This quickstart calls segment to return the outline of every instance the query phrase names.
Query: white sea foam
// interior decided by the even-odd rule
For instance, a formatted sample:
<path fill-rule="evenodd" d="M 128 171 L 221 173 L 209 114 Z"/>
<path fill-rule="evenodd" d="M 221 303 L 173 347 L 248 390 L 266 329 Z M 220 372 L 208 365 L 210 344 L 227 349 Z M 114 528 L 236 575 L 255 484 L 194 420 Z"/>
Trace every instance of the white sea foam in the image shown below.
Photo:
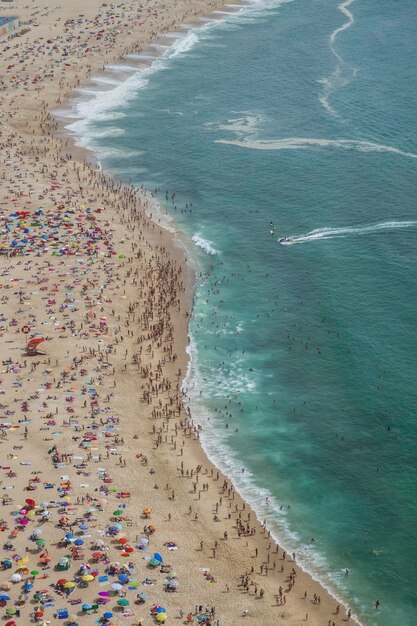
<path fill-rule="evenodd" d="M 404 229 L 417 226 L 417 221 L 389 221 L 367 226 L 344 227 L 332 228 L 323 228 L 314 230 L 304 235 L 288 237 L 289 241 L 281 241 L 281 245 L 288 245 L 306 243 L 323 239 L 331 239 L 339 237 L 346 237 L 352 235 L 363 235 L 375 233 L 386 230 L 391 231 L 397 229 Z"/>
<path fill-rule="evenodd" d="M 125 132 L 123 129 L 116 127 L 109 127 L 107 128 L 103 128 L 95 132 L 95 138 L 116 137 L 121 136 L 125 134 Z"/>
<path fill-rule="evenodd" d="M 192 336 L 187 351 L 189 358 L 186 375 L 182 388 L 191 408 L 193 419 L 203 427 L 200 438 L 203 448 L 210 459 L 225 475 L 231 479 L 236 490 L 251 507 L 259 520 L 267 519 L 267 525 L 273 539 L 288 553 L 296 552 L 298 564 L 316 580 L 320 582 L 335 598 L 339 603 L 347 608 L 346 603 L 334 589 L 334 580 L 338 581 L 339 588 L 344 588 L 340 582 L 340 572 L 332 572 L 324 556 L 316 546 L 302 543 L 298 534 L 291 529 L 287 517 L 287 509 L 266 489 L 260 486 L 256 477 L 245 466 L 245 472 L 241 471 L 243 462 L 229 444 L 229 430 L 224 428 L 224 424 L 217 423 L 215 414 L 209 412 L 204 403 L 204 395 L 200 396 L 200 391 L 210 393 L 218 393 L 218 385 L 208 386 L 209 381 L 199 372 L 197 346 Z M 225 393 L 230 393 L 230 388 L 226 388 Z M 270 505 L 265 504 L 268 496 Z M 357 616 L 353 616 L 362 626 Z"/>
<path fill-rule="evenodd" d="M 108 76 L 104 75 L 99 75 L 91 78 L 91 81 L 100 84 L 113 86 L 117 85 L 121 82 L 120 81 L 113 77 Z"/>
<path fill-rule="evenodd" d="M 137 67 L 135 73 L 125 78 L 127 71 L 126 67 L 120 66 L 120 72 L 123 76 L 123 81 L 115 84 L 114 88 L 105 91 L 101 90 L 83 89 L 79 91 L 88 98 L 73 103 L 74 111 L 71 117 L 77 118 L 77 122 L 68 125 L 67 129 L 77 135 L 77 143 L 82 146 L 95 148 L 91 144 L 95 134 L 95 129 L 91 127 L 92 123 L 99 119 L 107 119 L 103 116 L 113 114 L 113 110 L 124 105 L 134 97 L 140 89 L 146 87 L 149 77 L 154 73 L 166 67 L 169 60 L 186 53 L 192 49 L 200 39 L 204 38 L 213 28 L 227 28 L 228 24 L 232 24 L 239 18 L 248 14 L 255 15 L 257 11 L 262 11 L 269 8 L 275 8 L 294 0 L 252 0 L 245 5 L 229 5 L 239 10 L 224 14 L 224 19 L 211 19 L 202 26 L 184 25 L 185 33 L 167 33 L 167 39 L 173 40 L 168 47 L 158 43 L 153 46 L 160 51 L 160 55 L 128 53 L 127 57 L 136 61 L 150 61 L 149 65 L 141 69 Z M 106 79 L 101 76 L 92 78 L 98 83 L 113 81 L 114 77 Z"/>
<path fill-rule="evenodd" d="M 262 120 L 262 116 L 258 114 L 250 112 L 243 112 L 243 116 L 229 119 L 225 124 L 218 125 L 218 129 L 233 132 L 238 137 L 242 139 L 253 135 L 258 129 L 259 125 Z"/>
<path fill-rule="evenodd" d="M 244 148 L 263 150 L 277 150 L 304 149 L 318 147 L 331 147 L 364 152 L 381 152 L 392 153 L 400 156 L 417 159 L 417 154 L 404 151 L 394 147 L 372 142 L 355 140 L 341 139 L 328 139 L 296 137 L 292 138 L 266 140 L 256 139 L 236 139 L 232 140 L 224 139 L 215 140 L 216 143 L 229 144 Z"/>
<path fill-rule="evenodd" d="M 209 241 L 210 240 L 205 239 L 198 234 L 194 234 L 192 238 L 192 241 L 200 248 L 209 255 L 217 255 L 221 253 L 213 247 L 213 242 Z"/>
<path fill-rule="evenodd" d="M 347 8 L 356 0 L 346 0 L 338 5 L 338 9 L 347 17 L 347 21 L 333 31 L 329 38 L 329 47 L 337 62 L 335 69 L 329 77 L 323 78 L 319 81 L 323 87 L 322 91 L 319 97 L 321 103 L 328 113 L 335 116 L 338 115 L 335 109 L 330 105 L 329 101 L 330 97 L 335 90 L 348 84 L 357 73 L 357 69 L 350 66 L 346 62 L 338 53 L 335 48 L 336 39 L 339 34 L 349 29 L 355 22 L 353 13 Z"/>
<path fill-rule="evenodd" d="M 107 68 L 113 71 L 118 72 L 123 72 L 130 73 L 137 72 L 138 68 L 135 66 L 130 66 L 126 64 L 120 65 L 119 65 L 112 64 L 107 66 Z"/>

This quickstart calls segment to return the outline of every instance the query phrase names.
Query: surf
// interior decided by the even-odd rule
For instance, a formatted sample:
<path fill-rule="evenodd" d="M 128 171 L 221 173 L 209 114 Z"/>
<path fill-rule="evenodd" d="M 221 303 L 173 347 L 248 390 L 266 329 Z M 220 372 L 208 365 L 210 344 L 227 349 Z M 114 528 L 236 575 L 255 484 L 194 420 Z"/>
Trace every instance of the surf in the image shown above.
<path fill-rule="evenodd" d="M 365 226 L 350 227 L 326 228 L 316 229 L 304 235 L 286 237 L 278 240 L 281 245 L 289 245 L 305 243 L 320 240 L 324 240 L 336 238 L 347 237 L 351 235 L 365 235 L 384 231 L 388 231 L 398 229 L 404 229 L 417 226 L 417 221 L 389 221 L 377 224 Z"/>

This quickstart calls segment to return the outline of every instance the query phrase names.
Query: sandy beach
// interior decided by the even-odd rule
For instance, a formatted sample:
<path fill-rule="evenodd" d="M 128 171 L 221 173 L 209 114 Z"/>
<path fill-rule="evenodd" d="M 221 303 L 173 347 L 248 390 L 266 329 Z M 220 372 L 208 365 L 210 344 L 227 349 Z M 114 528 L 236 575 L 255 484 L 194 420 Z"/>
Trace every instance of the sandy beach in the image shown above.
<path fill-rule="evenodd" d="M 199 444 L 200 428 L 188 409 L 180 387 L 187 368 L 187 327 L 192 305 L 193 269 L 177 237 L 146 217 L 146 194 L 115 183 L 56 133 L 57 123 L 50 111 L 65 102 L 75 89 L 108 63 L 140 51 L 163 34 L 223 6 L 221 1 L 165 4 L 161 2 L 102 4 L 96 0 L 77 1 L 62 6 L 40 1 L 27 6 L 20 0 L 0 6 L 2 15 L 18 15 L 22 25 L 30 25 L 29 33 L 0 43 L 1 135 L 0 281 L 2 357 L 0 380 L 1 520 L 0 614 L 10 626 L 33 623 L 102 624 L 202 623 L 225 626 L 245 623 L 332 626 L 355 622 L 338 602 L 297 565 L 296 555 L 287 554 L 273 542 L 268 530 L 233 489 L 233 485 L 208 460 Z"/>

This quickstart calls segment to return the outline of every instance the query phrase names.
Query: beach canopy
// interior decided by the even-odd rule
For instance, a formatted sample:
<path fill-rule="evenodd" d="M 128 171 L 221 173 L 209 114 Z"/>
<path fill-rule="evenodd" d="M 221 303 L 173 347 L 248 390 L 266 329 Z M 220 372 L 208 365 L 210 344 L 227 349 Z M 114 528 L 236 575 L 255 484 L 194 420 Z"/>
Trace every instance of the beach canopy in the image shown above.
<path fill-rule="evenodd" d="M 44 342 L 46 340 L 42 337 L 37 337 L 39 338 L 33 338 L 28 341 L 27 346 L 29 349 L 33 349 L 37 347 L 40 343 Z"/>

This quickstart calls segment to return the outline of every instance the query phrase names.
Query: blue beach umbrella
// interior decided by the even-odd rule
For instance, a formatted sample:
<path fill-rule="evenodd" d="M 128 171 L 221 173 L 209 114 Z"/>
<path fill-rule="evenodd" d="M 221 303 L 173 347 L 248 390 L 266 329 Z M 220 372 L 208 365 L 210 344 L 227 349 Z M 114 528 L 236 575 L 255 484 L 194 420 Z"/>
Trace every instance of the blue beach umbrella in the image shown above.
<path fill-rule="evenodd" d="M 79 546 L 83 545 L 84 543 L 84 541 L 80 539 L 78 539 L 74 541 L 74 545 Z"/>
<path fill-rule="evenodd" d="M 118 575 L 118 580 L 123 584 L 128 582 L 129 580 L 129 579 L 128 575 L 122 573 Z"/>
<path fill-rule="evenodd" d="M 103 616 L 105 619 L 109 619 L 114 616 L 113 615 L 111 612 L 105 612 L 103 615 Z"/>

